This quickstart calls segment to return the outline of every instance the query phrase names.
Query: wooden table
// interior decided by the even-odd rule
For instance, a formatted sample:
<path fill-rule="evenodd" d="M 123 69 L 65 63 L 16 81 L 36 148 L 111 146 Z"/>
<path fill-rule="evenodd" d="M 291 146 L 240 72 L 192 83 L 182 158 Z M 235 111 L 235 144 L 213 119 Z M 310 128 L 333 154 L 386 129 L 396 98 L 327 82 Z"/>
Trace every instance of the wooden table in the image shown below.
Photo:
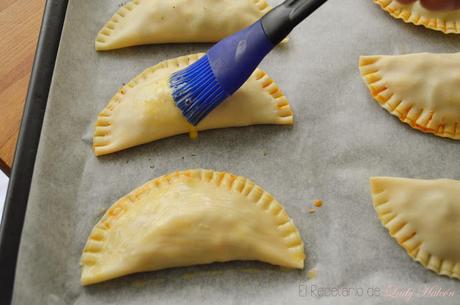
<path fill-rule="evenodd" d="M 23 108 L 24 101 L 27 93 L 28 84 L 41 22 L 45 0 L 0 0 L 0 112 L 0 169 L 9 175 L 11 169 Z"/>

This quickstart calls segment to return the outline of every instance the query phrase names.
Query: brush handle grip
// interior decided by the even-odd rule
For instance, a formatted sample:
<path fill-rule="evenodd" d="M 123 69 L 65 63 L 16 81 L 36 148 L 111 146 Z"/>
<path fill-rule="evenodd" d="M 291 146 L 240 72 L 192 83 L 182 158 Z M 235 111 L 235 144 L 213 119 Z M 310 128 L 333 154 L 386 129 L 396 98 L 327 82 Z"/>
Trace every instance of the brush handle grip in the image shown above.
<path fill-rule="evenodd" d="M 280 5 L 276 7 L 254 24 L 233 35 L 226 38 L 215 45 L 208 51 L 207 56 L 215 77 L 224 90 L 227 95 L 231 95 L 242 86 L 266 55 L 283 39 L 290 33 L 293 28 L 328 0 L 287 0 Z"/>
<path fill-rule="evenodd" d="M 267 36 L 275 46 L 282 41 L 292 30 L 296 26 L 326 2 L 328 0 L 286 0 L 281 4 L 261 18 L 262 25 Z"/>
<path fill-rule="evenodd" d="M 262 60 L 274 47 L 270 40 L 266 35 L 260 21 L 237 33 L 224 39 L 211 48 L 207 54 L 211 67 L 216 78 L 227 94 L 229 96 L 239 89 L 254 71 Z"/>

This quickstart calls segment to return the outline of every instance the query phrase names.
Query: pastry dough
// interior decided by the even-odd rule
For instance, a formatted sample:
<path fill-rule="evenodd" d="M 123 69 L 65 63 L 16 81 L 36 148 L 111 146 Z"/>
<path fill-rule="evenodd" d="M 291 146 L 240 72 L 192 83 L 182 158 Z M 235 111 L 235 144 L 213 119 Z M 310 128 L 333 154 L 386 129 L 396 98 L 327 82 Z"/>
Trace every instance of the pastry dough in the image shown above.
<path fill-rule="evenodd" d="M 98 51 L 116 49 L 136 45 L 166 43 L 204 42 L 216 42 L 252 24 L 268 12 L 271 8 L 265 0 L 133 0 L 122 6 L 104 26 L 97 35 L 95 45 Z"/>
<path fill-rule="evenodd" d="M 303 269 L 305 256 L 303 243 L 298 230 L 279 202 L 261 188 L 246 178 L 223 172 L 196 169 L 177 172 L 155 179 L 136 189 L 116 202 L 105 214 L 92 231 L 84 248 L 81 260 L 82 270 L 81 284 L 86 285 L 93 284 L 129 274 L 175 267 L 238 260 L 257 260 L 289 268 Z"/>
<path fill-rule="evenodd" d="M 460 279 L 460 181 L 443 179 L 444 180 L 424 180 L 382 177 L 375 177 L 370 179 L 374 206 L 383 225 L 388 229 L 391 236 L 406 250 L 410 257 L 419 262 L 425 267 L 439 274 Z"/>
<path fill-rule="evenodd" d="M 393 56 L 363 56 L 360 60 L 360 67 L 361 73 L 372 95 L 380 105 L 402 121 L 419 130 L 439 136 L 460 140 L 460 53 L 448 54 L 436 54 L 422 53 L 416 54 Z"/>
<path fill-rule="evenodd" d="M 202 121 L 195 127 L 188 123 L 173 101 L 168 83 L 169 76 L 174 72 L 183 68 L 199 59 L 204 54 L 198 54 L 181 57 L 163 62 L 146 70 L 120 89 L 97 118 L 95 133 L 93 139 L 93 146 L 96 155 L 104 155 L 163 138 L 185 133 L 210 129 L 244 126 L 259 124 L 273 124 L 288 125 L 293 123 L 293 114 L 286 98 L 279 88 L 267 74 L 261 70 L 257 69 L 243 86 L 232 96 L 214 110 Z"/>
<path fill-rule="evenodd" d="M 460 34 L 460 10 L 436 11 L 429 10 L 425 8 L 417 1 L 411 4 L 402 4 L 395 0 L 374 0 L 380 7 L 392 15 L 393 17 L 401 19 L 408 23 L 412 23 L 416 25 L 422 25 L 430 29 L 444 32 L 445 33 L 451 33 Z"/>

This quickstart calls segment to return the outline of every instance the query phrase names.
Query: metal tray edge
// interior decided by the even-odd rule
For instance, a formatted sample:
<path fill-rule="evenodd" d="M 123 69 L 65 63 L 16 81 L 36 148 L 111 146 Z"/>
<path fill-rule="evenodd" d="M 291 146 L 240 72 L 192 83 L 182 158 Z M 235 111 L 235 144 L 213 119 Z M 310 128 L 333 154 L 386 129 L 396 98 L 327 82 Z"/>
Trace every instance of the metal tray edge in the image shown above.
<path fill-rule="evenodd" d="M 34 62 L 32 70 L 19 133 L 9 185 L 5 202 L 3 217 L 0 227 L 0 305 L 6 305 L 11 303 L 18 252 L 34 167 L 48 95 L 53 74 L 55 62 L 67 8 L 68 0 L 47 0 L 45 6 Z"/>

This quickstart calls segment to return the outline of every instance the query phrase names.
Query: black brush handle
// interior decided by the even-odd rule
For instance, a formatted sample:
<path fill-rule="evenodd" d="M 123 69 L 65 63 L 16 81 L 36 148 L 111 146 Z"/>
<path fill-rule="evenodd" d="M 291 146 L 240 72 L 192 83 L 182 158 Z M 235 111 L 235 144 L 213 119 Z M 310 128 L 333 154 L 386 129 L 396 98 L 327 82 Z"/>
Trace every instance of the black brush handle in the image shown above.
<path fill-rule="evenodd" d="M 261 19 L 262 26 L 267 36 L 274 45 L 276 45 L 284 39 L 292 30 L 296 26 L 327 1 L 328 0 L 287 0 L 270 11 L 264 16 Z"/>

